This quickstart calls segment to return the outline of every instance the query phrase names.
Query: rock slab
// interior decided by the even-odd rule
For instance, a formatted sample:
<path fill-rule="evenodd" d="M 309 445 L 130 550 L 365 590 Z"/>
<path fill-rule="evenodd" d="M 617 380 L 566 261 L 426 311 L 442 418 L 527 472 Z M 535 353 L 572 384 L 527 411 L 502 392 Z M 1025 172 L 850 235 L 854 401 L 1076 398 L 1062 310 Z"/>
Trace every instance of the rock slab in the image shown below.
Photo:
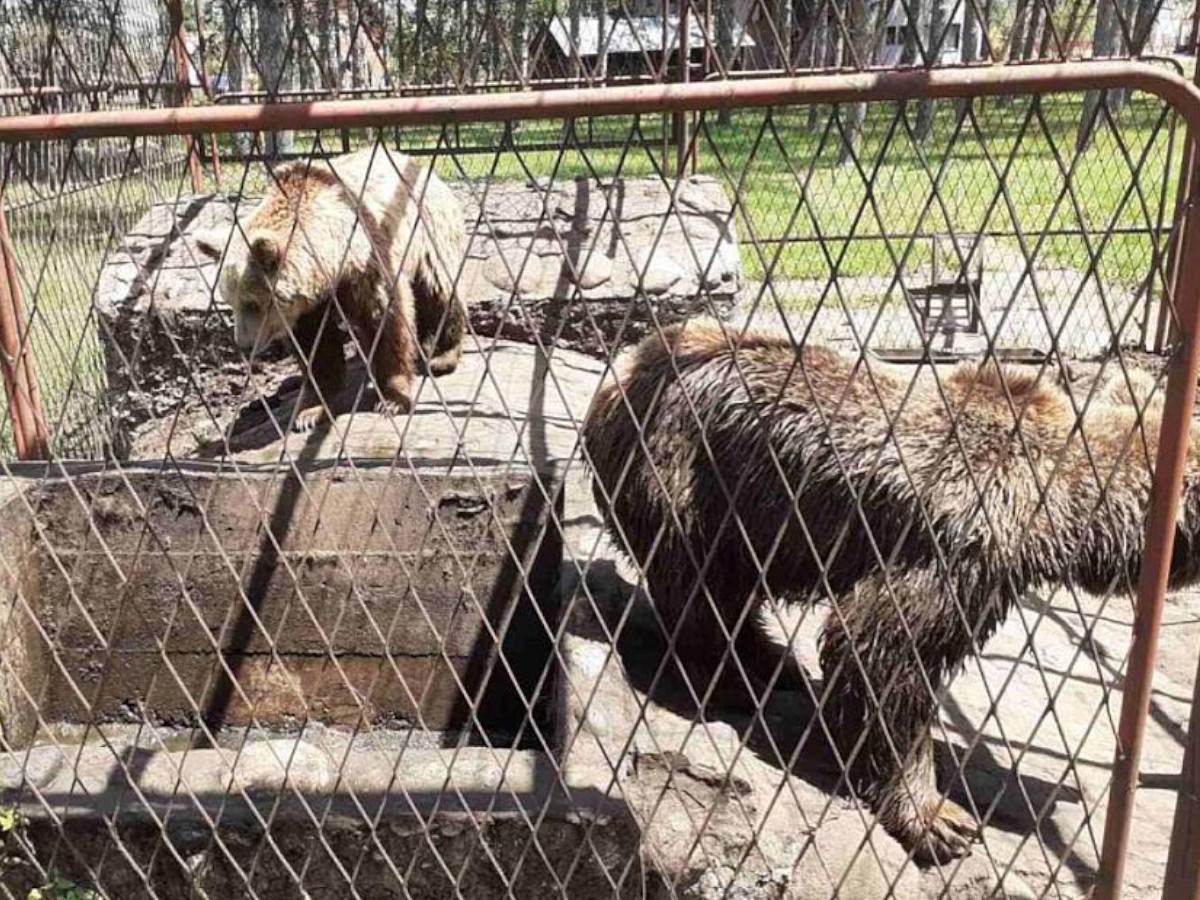
<path fill-rule="evenodd" d="M 719 181 L 696 175 L 677 184 L 652 179 L 601 181 L 582 179 L 552 183 L 477 182 L 456 184 L 469 239 L 458 288 L 468 300 L 473 336 L 479 344 L 501 338 L 579 351 L 601 359 L 650 332 L 656 319 L 663 325 L 701 313 L 727 315 L 733 308 L 742 277 L 732 206 Z M 182 413 L 185 421 L 172 426 L 174 435 L 186 440 L 197 409 L 218 420 L 253 383 L 272 392 L 297 371 L 280 346 L 271 349 L 251 368 L 233 343 L 231 312 L 215 295 L 216 265 L 197 254 L 192 238 L 197 232 L 247 218 L 257 202 L 257 197 L 196 196 L 151 208 L 105 261 L 94 297 L 115 433 L 113 453 L 119 457 L 162 454 L 162 445 L 146 446 L 145 430 Z"/>

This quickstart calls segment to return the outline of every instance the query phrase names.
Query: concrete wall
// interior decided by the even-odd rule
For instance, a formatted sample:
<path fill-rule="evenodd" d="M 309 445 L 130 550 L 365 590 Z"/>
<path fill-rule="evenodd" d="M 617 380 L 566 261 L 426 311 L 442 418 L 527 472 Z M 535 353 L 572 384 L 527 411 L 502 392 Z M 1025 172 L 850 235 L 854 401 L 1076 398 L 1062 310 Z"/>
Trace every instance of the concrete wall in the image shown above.
<path fill-rule="evenodd" d="M 550 641 L 542 617 L 552 626 L 562 538 L 548 524 L 547 486 L 555 494 L 553 472 L 542 473 L 540 486 L 527 469 L 491 467 L 449 476 L 443 467 L 407 471 L 361 466 L 322 466 L 299 477 L 271 468 L 230 472 L 200 465 L 169 473 L 137 468 L 71 474 L 71 480 L 40 482 L 32 489 L 39 528 L 28 569 L 38 578 L 42 618 L 65 674 L 52 680 L 41 707 L 48 720 L 70 722 L 145 720 L 153 723 L 281 726 L 311 718 L 335 725 L 398 720 L 437 732 L 472 727 L 471 704 L 479 699 L 479 724 L 502 740 L 526 716 L 526 702 L 549 659 Z M 507 642 L 517 687 L 496 662 L 498 648 Z"/>
<path fill-rule="evenodd" d="M 44 691 L 47 674 L 45 646 L 39 635 L 33 616 L 36 612 L 38 592 L 38 567 L 33 564 L 33 523 L 18 485 L 0 485 L 0 736 L 3 740 L 2 750 L 22 746 L 32 739 L 38 727 L 34 702 Z"/>

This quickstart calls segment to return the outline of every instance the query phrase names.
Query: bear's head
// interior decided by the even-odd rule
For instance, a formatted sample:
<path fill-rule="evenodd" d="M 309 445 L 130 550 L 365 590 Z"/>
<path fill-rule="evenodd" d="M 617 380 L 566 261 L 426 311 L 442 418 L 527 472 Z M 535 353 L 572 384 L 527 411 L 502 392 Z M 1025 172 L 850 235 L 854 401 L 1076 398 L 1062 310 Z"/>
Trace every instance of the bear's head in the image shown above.
<path fill-rule="evenodd" d="M 252 219 L 247 228 L 217 229 L 196 235 L 195 244 L 199 256 L 221 263 L 216 283 L 221 296 L 234 312 L 236 341 L 239 348 L 249 354 L 286 337 L 293 324 L 319 301 L 309 278 L 304 277 L 303 254 L 302 248 L 289 246 L 288 235 L 280 236 L 276 231 L 254 227 Z M 290 243 L 299 243 L 298 235 Z"/>

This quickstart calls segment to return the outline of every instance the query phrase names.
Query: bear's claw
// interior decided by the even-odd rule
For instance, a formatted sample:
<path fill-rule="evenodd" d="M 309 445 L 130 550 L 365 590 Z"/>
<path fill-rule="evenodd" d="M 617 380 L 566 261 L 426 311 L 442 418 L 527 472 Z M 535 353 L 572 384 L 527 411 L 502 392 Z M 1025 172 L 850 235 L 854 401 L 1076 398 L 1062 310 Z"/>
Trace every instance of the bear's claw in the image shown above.
<path fill-rule="evenodd" d="M 980 827 L 973 817 L 957 804 L 946 798 L 931 803 L 923 810 L 914 812 L 913 817 L 893 828 L 889 828 L 905 848 L 911 851 L 914 861 L 925 864 L 942 864 L 969 854 L 973 843 L 980 838 Z"/>
<path fill-rule="evenodd" d="M 412 405 L 411 401 L 407 398 L 387 399 L 381 398 L 376 405 L 376 412 L 381 415 L 391 417 L 406 415 L 410 412 Z"/>
<path fill-rule="evenodd" d="M 291 428 L 293 432 L 302 433 L 308 433 L 329 422 L 330 420 L 324 407 L 317 405 L 297 411 Z"/>

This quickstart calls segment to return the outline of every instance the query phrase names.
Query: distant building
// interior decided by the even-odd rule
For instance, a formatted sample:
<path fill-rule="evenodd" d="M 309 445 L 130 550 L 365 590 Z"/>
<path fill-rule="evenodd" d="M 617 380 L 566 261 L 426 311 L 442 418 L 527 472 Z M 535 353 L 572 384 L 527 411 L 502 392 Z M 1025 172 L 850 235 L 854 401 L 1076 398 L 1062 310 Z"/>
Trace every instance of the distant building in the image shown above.
<path fill-rule="evenodd" d="M 661 67 L 664 53 L 670 56 L 679 52 L 679 15 L 632 15 L 614 14 L 606 23 L 606 34 L 602 36 L 600 20 L 595 16 L 580 16 L 578 35 L 572 37 L 570 21 L 558 15 L 535 32 L 530 55 L 534 78 L 561 78 L 571 74 L 573 59 L 577 54 L 586 71 L 594 71 L 600 52 L 607 52 L 607 71 L 610 76 L 646 75 Z M 689 55 L 693 65 L 703 62 L 706 42 L 702 18 L 692 14 L 689 18 Z M 732 40 L 737 58 L 756 44 L 741 22 L 733 22 Z M 736 58 L 733 66 L 740 67 Z"/>
<path fill-rule="evenodd" d="M 1152 55 L 1166 55 L 1176 53 L 1190 54 L 1194 49 L 1190 46 L 1192 27 L 1192 21 L 1195 14 L 1195 3 L 1184 0 L 1163 0 L 1144 53 Z"/>
<path fill-rule="evenodd" d="M 909 29 L 908 13 L 904 4 L 895 0 L 888 16 L 876 61 L 877 65 L 894 66 L 900 63 Z M 945 7 L 951 18 L 946 24 L 941 40 L 940 65 L 950 65 L 962 62 L 962 26 L 966 3 L 952 4 L 946 2 Z M 923 33 L 920 37 L 920 41 L 926 52 L 930 51 L 936 38 Z M 922 62 L 921 53 L 917 51 L 916 63 Z"/>

